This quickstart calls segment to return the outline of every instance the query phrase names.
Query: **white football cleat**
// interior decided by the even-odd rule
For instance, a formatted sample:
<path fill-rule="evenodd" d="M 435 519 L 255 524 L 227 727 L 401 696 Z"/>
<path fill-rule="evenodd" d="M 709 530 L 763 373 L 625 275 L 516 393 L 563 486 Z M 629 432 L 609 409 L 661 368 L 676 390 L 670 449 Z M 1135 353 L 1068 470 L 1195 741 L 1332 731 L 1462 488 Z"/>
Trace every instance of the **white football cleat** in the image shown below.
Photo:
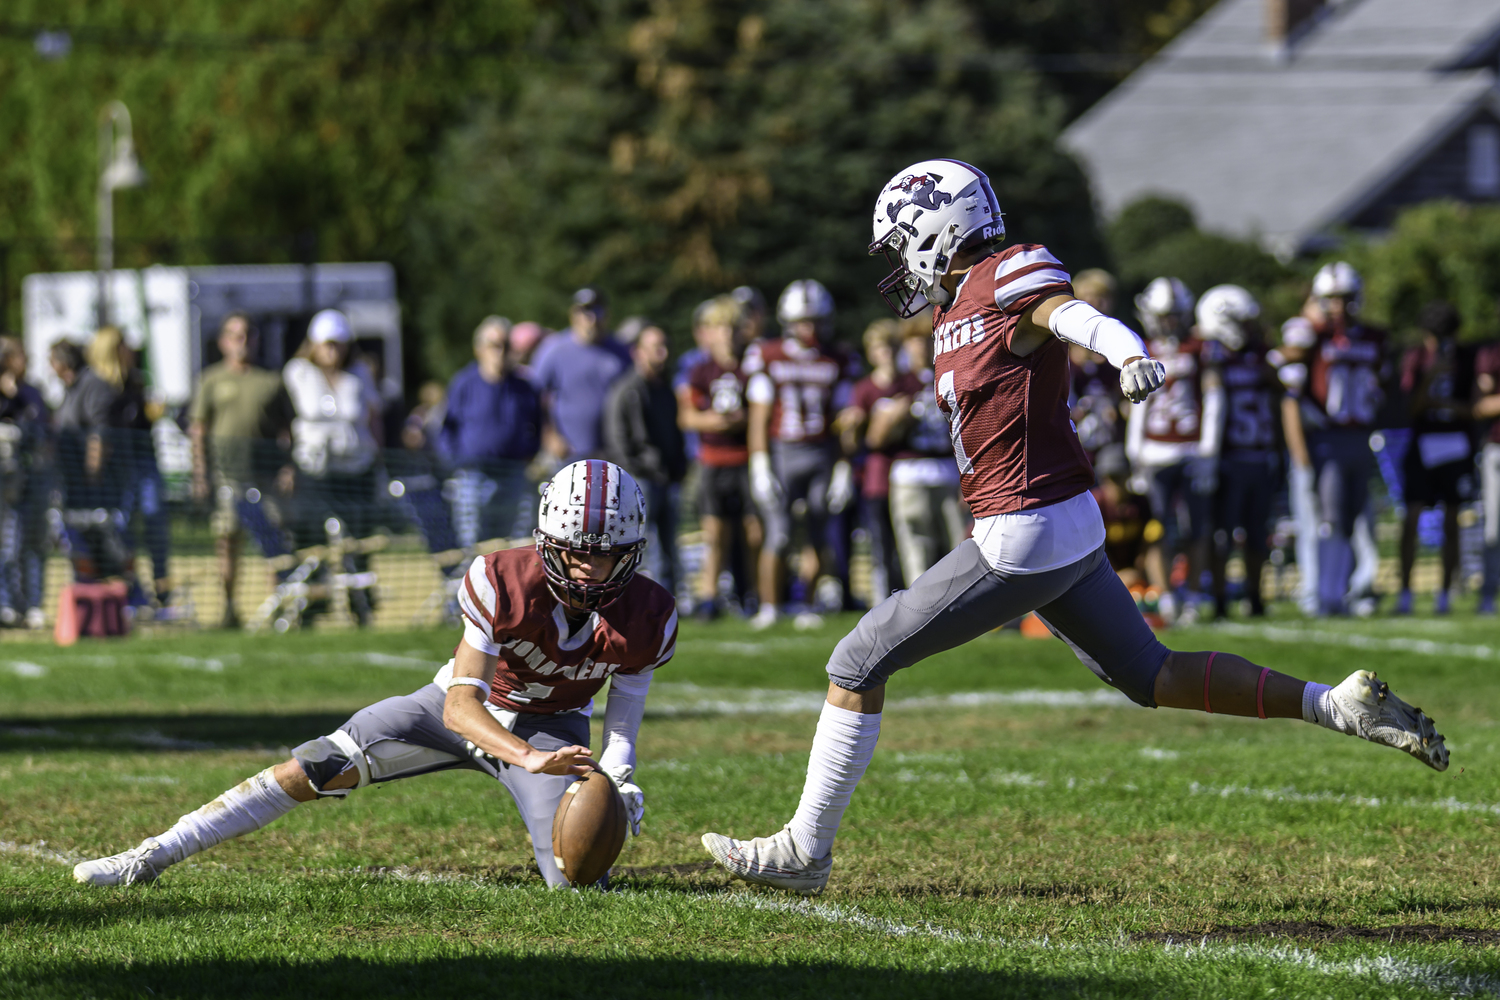
<path fill-rule="evenodd" d="M 719 865 L 733 877 L 752 883 L 786 890 L 805 896 L 817 895 L 825 888 L 831 869 L 832 853 L 820 859 L 812 859 L 797 845 L 788 828 L 784 828 L 773 836 L 742 841 L 713 833 L 705 833 L 701 839 L 703 845 Z"/>
<path fill-rule="evenodd" d="M 78 863 L 73 870 L 74 878 L 81 883 L 98 886 L 125 885 L 152 882 L 174 862 L 166 857 L 166 851 L 155 838 L 147 838 L 136 848 L 117 855 Z"/>
<path fill-rule="evenodd" d="M 753 630 L 759 631 L 772 626 L 779 620 L 779 612 L 774 604 L 763 604 L 749 620 L 749 627 Z"/>
<path fill-rule="evenodd" d="M 1449 764 L 1449 753 L 1442 735 L 1436 732 L 1434 722 L 1419 709 L 1408 705 L 1392 693 L 1386 683 L 1378 680 L 1374 672 L 1359 669 L 1329 692 L 1330 701 L 1338 715 L 1339 729 L 1347 734 L 1405 751 L 1439 772 L 1446 770 Z"/>

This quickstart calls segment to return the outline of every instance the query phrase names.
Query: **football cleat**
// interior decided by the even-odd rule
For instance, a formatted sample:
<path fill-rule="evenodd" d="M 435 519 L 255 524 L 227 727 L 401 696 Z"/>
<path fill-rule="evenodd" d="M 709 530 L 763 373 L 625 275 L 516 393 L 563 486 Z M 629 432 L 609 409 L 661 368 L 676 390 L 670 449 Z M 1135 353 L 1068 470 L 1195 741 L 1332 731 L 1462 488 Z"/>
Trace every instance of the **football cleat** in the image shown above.
<path fill-rule="evenodd" d="M 136 848 L 117 855 L 79 863 L 73 869 L 74 878 L 81 883 L 98 886 L 125 885 L 153 882 L 173 862 L 167 857 L 165 848 L 154 838 L 147 838 Z"/>
<path fill-rule="evenodd" d="M 825 888 L 831 869 L 832 853 L 820 859 L 811 859 L 796 843 L 788 827 L 769 837 L 743 841 L 712 833 L 705 833 L 700 840 L 715 861 L 733 877 L 752 883 L 790 891 L 805 896 L 817 895 Z"/>
<path fill-rule="evenodd" d="M 1442 735 L 1437 733 L 1433 722 L 1422 711 L 1407 704 L 1391 692 L 1387 683 L 1378 680 L 1374 672 L 1359 669 L 1329 692 L 1330 701 L 1336 713 L 1340 731 L 1383 745 L 1403 750 L 1438 771 L 1447 770 L 1449 754 Z"/>

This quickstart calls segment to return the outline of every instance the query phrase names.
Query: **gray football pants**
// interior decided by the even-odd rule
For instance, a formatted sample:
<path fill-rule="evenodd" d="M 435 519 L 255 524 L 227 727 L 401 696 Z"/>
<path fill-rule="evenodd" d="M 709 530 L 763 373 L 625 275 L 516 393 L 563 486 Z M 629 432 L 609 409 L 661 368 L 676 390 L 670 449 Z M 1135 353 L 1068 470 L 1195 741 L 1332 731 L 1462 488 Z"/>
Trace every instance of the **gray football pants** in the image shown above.
<path fill-rule="evenodd" d="M 357 787 L 456 768 L 477 770 L 497 779 L 513 798 L 530 835 L 536 861 L 550 887 L 569 884 L 555 862 L 551 839 L 553 818 L 567 786 L 577 779 L 566 775 L 531 774 L 523 768 L 474 759 L 466 749 L 463 740 L 442 724 L 445 690 L 430 683 L 410 695 L 389 698 L 359 711 L 333 734 L 299 745 L 292 752 L 321 796 L 324 784 L 353 766 L 361 775 Z M 579 712 L 548 715 L 519 715 L 510 729 L 514 734 L 542 751 L 589 743 L 589 719 Z"/>
<path fill-rule="evenodd" d="M 1130 593 L 1107 562 L 1102 547 L 1071 565 L 1040 573 L 1007 576 L 990 568 L 974 540 L 967 539 L 920 577 L 906 590 L 897 592 L 868 612 L 835 649 L 827 668 L 831 682 L 846 690 L 863 691 L 883 685 L 893 672 L 960 644 L 1033 611 L 1097 676 L 1143 706 L 1154 708 L 1155 679 L 1169 650 L 1159 642 L 1144 621 Z"/>

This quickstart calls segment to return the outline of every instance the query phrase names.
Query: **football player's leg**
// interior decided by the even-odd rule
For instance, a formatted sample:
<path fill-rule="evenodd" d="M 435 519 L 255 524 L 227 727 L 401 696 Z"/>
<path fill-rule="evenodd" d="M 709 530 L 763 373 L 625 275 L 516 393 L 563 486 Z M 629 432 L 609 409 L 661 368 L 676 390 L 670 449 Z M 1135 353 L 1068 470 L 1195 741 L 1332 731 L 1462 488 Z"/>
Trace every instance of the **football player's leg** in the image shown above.
<path fill-rule="evenodd" d="M 1109 569 L 1101 553 L 1092 570 L 1060 598 L 1037 612 L 1095 673 L 1142 705 L 1265 718 L 1296 718 L 1405 751 L 1439 771 L 1447 767 L 1448 751 L 1429 718 L 1397 697 L 1369 671 L 1357 671 L 1336 687 L 1306 681 L 1262 667 L 1232 653 L 1171 651 L 1159 643 L 1135 612 L 1129 593 Z"/>
<path fill-rule="evenodd" d="M 296 805 L 321 797 L 340 797 L 365 784 L 454 767 L 485 768 L 466 754 L 461 741 L 441 725 L 444 692 L 435 685 L 428 685 L 412 695 L 388 699 L 357 713 L 336 732 L 295 747 L 292 759 L 258 773 L 198 809 L 180 817 L 173 826 L 124 854 L 82 863 L 74 868 L 75 879 L 95 885 L 124 884 L 153 880 L 168 867 L 227 840 L 256 831 L 290 812 Z"/>
<path fill-rule="evenodd" d="M 814 740 L 804 793 L 790 828 L 799 845 L 815 859 L 827 855 L 846 806 L 871 757 L 879 732 L 885 684 L 890 675 L 927 657 L 962 644 L 1057 597 L 1073 580 L 1069 568 L 1021 576 L 1004 576 L 991 569 L 974 540 L 967 540 L 915 580 L 908 590 L 896 593 L 866 614 L 836 648 L 827 667 L 831 683 Z"/>
<path fill-rule="evenodd" d="M 550 887 L 565 887 L 569 882 L 556 863 L 552 842 L 552 828 L 557 809 L 567 788 L 577 778 L 566 775 L 532 774 L 519 767 L 501 768 L 498 778 L 513 797 L 529 835 L 538 867 Z M 539 749 L 553 750 L 572 745 L 588 746 L 589 742 L 588 719 L 578 712 L 560 715 L 541 716 L 534 720 L 522 719 L 512 732 Z"/>

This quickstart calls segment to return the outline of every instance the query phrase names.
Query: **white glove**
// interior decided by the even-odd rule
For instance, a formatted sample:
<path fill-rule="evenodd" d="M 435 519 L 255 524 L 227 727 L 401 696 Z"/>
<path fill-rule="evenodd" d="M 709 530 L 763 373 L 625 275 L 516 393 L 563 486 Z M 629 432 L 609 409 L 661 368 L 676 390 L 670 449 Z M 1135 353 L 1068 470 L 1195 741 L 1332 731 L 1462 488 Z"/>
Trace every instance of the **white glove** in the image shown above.
<path fill-rule="evenodd" d="M 1127 399 L 1134 403 L 1142 402 L 1151 393 L 1164 383 L 1165 375 L 1165 367 L 1161 362 L 1151 358 L 1140 358 L 1125 365 L 1120 371 L 1120 382 L 1122 391 Z"/>
<path fill-rule="evenodd" d="M 846 460 L 838 460 L 833 467 L 827 494 L 827 505 L 829 512 L 836 515 L 842 513 L 854 499 L 855 489 L 851 466 Z"/>
<path fill-rule="evenodd" d="M 482 762 L 487 762 L 493 765 L 498 769 L 503 768 L 508 768 L 508 764 L 486 751 L 480 748 L 471 741 L 465 741 L 465 748 L 476 761 Z"/>
<path fill-rule="evenodd" d="M 609 769 L 605 772 L 615 784 L 625 803 L 628 821 L 633 836 L 639 836 L 644 812 L 644 796 L 642 790 L 630 780 L 633 775 L 634 766 L 627 764 L 620 764 Z"/>
<path fill-rule="evenodd" d="M 780 485 L 772 471 L 769 454 L 765 452 L 752 452 L 749 457 L 749 470 L 752 497 L 761 508 L 774 508 L 779 506 L 782 495 Z"/>
<path fill-rule="evenodd" d="M 1217 491 L 1218 483 L 1218 462 L 1216 458 L 1200 456 L 1191 460 L 1189 466 L 1190 485 L 1193 492 L 1199 495 L 1212 495 Z"/>

